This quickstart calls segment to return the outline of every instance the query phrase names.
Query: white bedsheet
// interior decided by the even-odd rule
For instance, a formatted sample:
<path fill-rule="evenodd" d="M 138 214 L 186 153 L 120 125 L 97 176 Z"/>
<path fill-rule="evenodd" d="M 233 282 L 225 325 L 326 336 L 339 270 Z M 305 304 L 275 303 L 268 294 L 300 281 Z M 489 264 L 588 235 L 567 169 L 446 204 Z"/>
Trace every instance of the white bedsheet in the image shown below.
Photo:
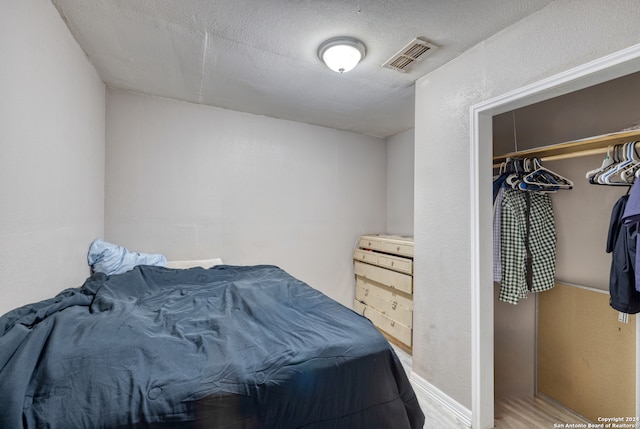
<path fill-rule="evenodd" d="M 215 259 L 193 260 L 171 261 L 167 261 L 166 267 L 169 268 L 182 269 L 186 269 L 195 267 L 210 268 L 217 265 L 223 264 L 222 258 L 213 258 Z"/>

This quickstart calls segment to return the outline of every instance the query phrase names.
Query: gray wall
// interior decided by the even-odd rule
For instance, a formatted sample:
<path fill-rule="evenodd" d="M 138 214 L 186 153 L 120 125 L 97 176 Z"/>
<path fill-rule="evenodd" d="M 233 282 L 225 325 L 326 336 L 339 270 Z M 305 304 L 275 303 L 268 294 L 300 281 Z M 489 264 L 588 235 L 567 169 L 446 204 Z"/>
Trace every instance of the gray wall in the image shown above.
<path fill-rule="evenodd" d="M 65 288 L 80 286 L 89 273 L 86 256 L 89 241 L 103 234 L 105 102 L 105 86 L 73 38 L 53 5 L 47 0 L 6 0 L 0 6 L 0 124 L 0 295 L 0 314 L 18 306 L 49 297 Z"/>
<path fill-rule="evenodd" d="M 390 234 L 413 236 L 414 208 L 414 130 L 412 129 L 387 138 L 387 225 L 386 232 Z"/>
<path fill-rule="evenodd" d="M 416 241 L 414 347 L 413 371 L 466 408 L 471 408 L 471 316 L 470 293 L 471 272 L 470 259 L 470 154 L 470 106 L 640 42 L 637 23 L 640 18 L 640 3 L 634 0 L 619 0 L 614 3 L 594 0 L 559 0 L 469 50 L 453 61 L 416 82 L 416 132 L 415 237 Z"/>
<path fill-rule="evenodd" d="M 108 93 L 107 119 L 105 239 L 139 251 L 164 253 L 169 259 L 196 259 L 220 257 L 227 263 L 240 265 L 275 264 L 349 307 L 354 295 L 352 252 L 358 236 L 364 233 L 384 232 L 386 224 L 386 140 L 331 129 L 110 89 Z"/>
<path fill-rule="evenodd" d="M 518 151 L 565 142 L 622 130 L 640 124 L 640 112 L 637 105 L 640 94 L 640 71 L 619 78 L 551 99 L 498 115 L 493 118 L 493 128 L 494 154 L 514 152 L 517 144 Z"/>

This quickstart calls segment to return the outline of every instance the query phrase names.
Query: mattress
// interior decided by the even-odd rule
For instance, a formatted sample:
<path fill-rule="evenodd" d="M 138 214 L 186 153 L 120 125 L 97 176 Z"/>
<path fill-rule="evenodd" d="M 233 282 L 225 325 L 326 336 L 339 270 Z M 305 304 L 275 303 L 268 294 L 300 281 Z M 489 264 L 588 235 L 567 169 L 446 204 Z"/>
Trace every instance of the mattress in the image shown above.
<path fill-rule="evenodd" d="M 266 428 L 397 429 L 422 428 L 425 419 L 403 368 L 391 346 L 366 319 L 274 266 L 240 266 L 217 265 L 210 269 L 196 268 L 181 270 L 162 267 L 140 266 L 126 273 L 112 276 L 96 273 L 79 288 L 67 289 L 53 298 L 16 309 L 0 319 L 0 427 L 15 428 Z"/>

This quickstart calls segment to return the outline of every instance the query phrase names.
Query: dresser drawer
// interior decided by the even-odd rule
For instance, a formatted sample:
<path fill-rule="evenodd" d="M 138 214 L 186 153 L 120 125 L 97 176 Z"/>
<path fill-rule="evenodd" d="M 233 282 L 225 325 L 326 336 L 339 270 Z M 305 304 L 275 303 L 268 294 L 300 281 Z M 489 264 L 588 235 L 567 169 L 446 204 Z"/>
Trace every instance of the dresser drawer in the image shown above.
<path fill-rule="evenodd" d="M 386 316 L 408 327 L 412 327 L 413 311 L 398 304 L 398 302 L 385 299 L 381 296 L 373 292 L 372 289 L 357 286 L 356 289 L 356 300 L 364 303 Z"/>
<path fill-rule="evenodd" d="M 381 251 L 385 251 L 385 242 L 377 237 L 368 236 L 364 236 L 360 238 L 359 247 L 361 248 L 374 250 Z"/>
<path fill-rule="evenodd" d="M 354 270 L 356 275 L 382 284 L 391 288 L 396 289 L 409 294 L 412 294 L 412 276 L 393 271 L 373 265 L 363 263 L 358 261 L 354 261 Z"/>
<path fill-rule="evenodd" d="M 354 260 L 360 261 L 374 265 L 377 265 L 397 271 L 412 274 L 413 264 L 411 259 L 386 254 L 362 249 L 355 249 L 353 253 Z"/>
<path fill-rule="evenodd" d="M 390 253 L 404 256 L 413 257 L 414 255 L 414 246 L 406 244 L 394 242 L 385 242 L 384 247 L 382 251 Z"/>
<path fill-rule="evenodd" d="M 364 294 L 375 294 L 390 302 L 396 302 L 400 305 L 410 310 L 413 310 L 413 305 L 412 296 L 397 290 L 398 289 L 392 289 L 358 276 L 356 278 L 356 288 L 362 290 Z"/>
<path fill-rule="evenodd" d="M 372 264 L 377 265 L 379 264 L 379 260 L 380 254 L 375 252 L 359 249 L 355 249 L 353 253 L 354 260 L 356 260 Z"/>
<path fill-rule="evenodd" d="M 366 317 L 377 327 L 381 330 L 387 333 L 409 347 L 412 347 L 412 329 L 388 317 L 369 306 L 354 299 L 354 310 L 365 317 Z"/>
<path fill-rule="evenodd" d="M 379 255 L 377 265 L 391 269 L 397 271 L 403 272 L 409 274 L 413 274 L 412 265 L 412 260 L 410 259 L 395 256 L 387 255 Z"/>
<path fill-rule="evenodd" d="M 413 258 L 414 254 L 414 244 L 412 239 L 408 239 L 397 236 L 373 235 L 362 235 L 359 242 L 359 247 L 365 249 L 369 249 L 381 252 L 408 257 Z"/>

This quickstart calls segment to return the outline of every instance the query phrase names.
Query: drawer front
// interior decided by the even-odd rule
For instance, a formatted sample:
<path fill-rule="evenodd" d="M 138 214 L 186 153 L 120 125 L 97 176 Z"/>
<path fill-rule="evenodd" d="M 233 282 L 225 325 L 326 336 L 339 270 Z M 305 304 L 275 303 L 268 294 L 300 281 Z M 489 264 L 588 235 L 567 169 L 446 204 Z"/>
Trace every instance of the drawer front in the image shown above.
<path fill-rule="evenodd" d="M 356 287 L 361 289 L 368 294 L 375 294 L 390 302 L 395 302 L 407 309 L 412 310 L 413 306 L 412 296 L 394 289 L 389 288 L 361 277 L 357 276 L 356 279 Z"/>
<path fill-rule="evenodd" d="M 375 252 L 359 249 L 355 249 L 353 253 L 354 260 L 356 260 L 372 264 L 379 265 L 379 260 L 380 254 Z"/>
<path fill-rule="evenodd" d="M 396 301 L 389 301 L 374 293 L 370 289 L 366 289 L 361 287 L 356 287 L 356 300 L 364 303 L 386 316 L 408 327 L 412 328 L 413 311 L 402 306 Z"/>
<path fill-rule="evenodd" d="M 413 257 L 414 255 L 414 246 L 400 243 L 388 242 L 384 243 L 384 247 L 383 251 L 390 253 L 404 256 Z"/>
<path fill-rule="evenodd" d="M 359 246 L 360 248 L 369 249 L 392 254 L 413 258 L 414 254 L 414 249 L 413 242 L 409 240 L 404 240 L 387 237 L 382 237 L 371 235 L 365 235 L 360 237 Z"/>
<path fill-rule="evenodd" d="M 409 294 L 412 294 L 412 277 L 408 275 L 382 268 L 377 266 L 366 264 L 358 261 L 354 261 L 354 270 L 356 275 L 382 284 L 391 288 L 396 289 Z"/>
<path fill-rule="evenodd" d="M 365 316 L 364 315 L 366 312 L 366 308 L 367 308 L 366 304 L 363 303 L 357 300 L 354 300 L 354 311 L 361 315 Z"/>
<path fill-rule="evenodd" d="M 365 317 L 366 317 L 378 328 L 410 347 L 412 346 L 412 329 L 398 322 L 393 320 L 365 304 L 354 299 L 354 310 Z"/>
<path fill-rule="evenodd" d="M 383 240 L 373 237 L 369 237 L 365 236 L 360 239 L 359 246 L 360 248 L 376 250 L 381 251 L 385 251 L 385 243 Z"/>
<path fill-rule="evenodd" d="M 380 255 L 378 258 L 378 265 L 397 271 L 403 272 L 408 274 L 412 274 L 412 260 L 410 259 L 387 255 Z"/>

